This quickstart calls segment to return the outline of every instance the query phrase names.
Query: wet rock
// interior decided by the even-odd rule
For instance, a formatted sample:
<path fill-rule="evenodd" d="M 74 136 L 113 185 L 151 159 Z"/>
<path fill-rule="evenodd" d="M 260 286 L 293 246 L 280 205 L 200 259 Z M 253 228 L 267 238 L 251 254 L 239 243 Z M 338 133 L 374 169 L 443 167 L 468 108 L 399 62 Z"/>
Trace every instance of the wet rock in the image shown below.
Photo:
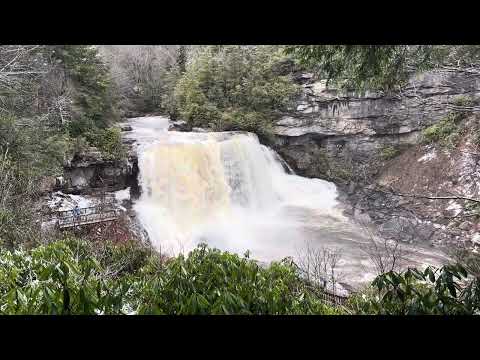
<path fill-rule="evenodd" d="M 138 160 L 135 153 L 129 147 L 126 152 L 130 154 L 128 159 L 115 160 L 105 159 L 100 151 L 93 147 L 80 154 L 76 154 L 72 159 L 64 164 L 64 176 L 63 181 L 57 183 L 57 189 L 61 190 L 66 193 L 81 194 L 91 194 L 104 191 L 115 191 L 126 188 L 128 186 L 135 187 L 137 172 L 137 168 L 135 164 Z"/>
<path fill-rule="evenodd" d="M 60 176 L 55 178 L 55 186 L 58 188 L 60 188 L 64 186 L 65 184 L 65 178 L 62 176 Z"/>
<path fill-rule="evenodd" d="M 361 209 L 357 208 L 354 209 L 354 213 L 353 215 L 356 220 L 361 223 L 369 223 L 373 220 L 372 219 L 369 214 Z"/>
<path fill-rule="evenodd" d="M 121 126 L 120 127 L 121 131 L 122 131 L 126 132 L 131 131 L 133 130 L 131 126 L 129 125 L 123 125 Z"/>
<path fill-rule="evenodd" d="M 419 241 L 425 242 L 426 241 L 431 241 L 432 237 L 436 231 L 435 227 L 429 223 L 420 223 L 412 219 L 404 217 L 392 217 L 380 225 L 379 229 L 382 235 L 395 239 L 411 243 Z"/>
<path fill-rule="evenodd" d="M 406 199 L 402 199 L 398 201 L 397 204 L 399 206 L 403 206 L 408 204 L 411 203 L 411 200 Z"/>
<path fill-rule="evenodd" d="M 466 221 L 462 222 L 458 227 L 460 229 L 466 231 L 470 229 L 472 225 L 470 222 Z"/>
<path fill-rule="evenodd" d="M 348 186 L 347 193 L 350 195 L 354 194 L 356 186 L 356 183 L 354 182 L 350 182 Z"/>
<path fill-rule="evenodd" d="M 66 174 L 69 179 L 69 185 L 71 186 L 71 190 L 77 192 L 84 189 L 89 187 L 92 179 L 95 173 L 95 168 L 93 167 L 84 166 L 73 169 Z"/>
<path fill-rule="evenodd" d="M 348 216 L 353 216 L 354 214 L 354 210 L 353 206 L 347 206 L 343 211 L 344 214 Z"/>
<path fill-rule="evenodd" d="M 134 144 L 136 141 L 135 139 L 123 138 L 122 139 L 122 143 L 128 145 Z"/>
<path fill-rule="evenodd" d="M 444 117 L 448 109 L 437 105 L 457 96 L 468 93 L 468 96 L 480 97 L 480 75 L 469 75 L 462 72 L 435 71 L 421 74 L 411 78 L 402 97 L 389 96 L 379 93 L 368 92 L 361 96 L 353 93 L 345 93 L 333 88 L 327 88 L 325 80 L 315 80 L 312 74 L 298 75 L 294 77 L 303 90 L 293 107 L 293 111 L 287 112 L 276 122 L 274 130 L 275 138 L 270 145 L 302 176 L 321 178 L 336 181 L 332 167 L 340 168 L 344 170 L 351 168 L 345 175 L 364 176 L 363 167 L 367 174 L 376 172 L 382 165 L 378 158 L 385 146 L 406 146 L 417 144 L 423 129 L 437 122 Z M 338 146 L 340 140 L 343 146 Z"/>
<path fill-rule="evenodd" d="M 416 227 L 416 233 L 418 234 L 418 238 L 422 239 L 423 240 L 428 240 L 432 238 L 437 230 L 434 226 L 433 224 L 429 224 L 425 223 L 427 224 L 422 224 Z"/>
<path fill-rule="evenodd" d="M 456 228 L 458 225 L 458 223 L 454 221 L 451 221 L 453 222 L 449 222 L 447 225 L 447 228 L 450 229 Z"/>
<path fill-rule="evenodd" d="M 476 245 L 480 245 L 480 233 L 477 233 L 473 235 L 471 239 L 471 242 Z"/>
<path fill-rule="evenodd" d="M 193 130 L 191 128 L 186 121 L 178 120 L 180 121 L 174 121 L 170 122 L 168 130 L 171 131 L 189 131 Z"/>

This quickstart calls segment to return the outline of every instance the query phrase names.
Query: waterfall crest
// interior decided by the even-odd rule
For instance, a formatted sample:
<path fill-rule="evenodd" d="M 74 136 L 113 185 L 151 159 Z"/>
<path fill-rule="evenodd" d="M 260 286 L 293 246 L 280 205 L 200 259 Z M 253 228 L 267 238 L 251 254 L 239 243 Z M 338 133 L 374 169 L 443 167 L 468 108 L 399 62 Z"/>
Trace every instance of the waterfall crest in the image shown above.
<path fill-rule="evenodd" d="M 255 134 L 231 132 L 217 133 L 183 133 L 163 132 L 151 143 L 145 146 L 139 154 L 140 184 L 143 193 L 135 207 L 154 244 L 159 250 L 172 254 L 189 251 L 202 241 L 227 250 L 237 251 L 256 250 L 258 256 L 270 259 L 273 252 L 267 249 L 274 245 L 275 239 L 280 240 L 285 237 L 285 227 L 290 226 L 289 233 L 295 230 L 302 216 L 295 215 L 295 208 L 308 209 L 316 213 L 322 212 L 334 216 L 341 217 L 340 211 L 336 210 L 336 189 L 333 184 L 317 179 L 306 179 L 286 173 L 280 157 L 274 151 L 260 144 Z M 292 236 L 297 239 L 302 234 L 298 233 Z"/>

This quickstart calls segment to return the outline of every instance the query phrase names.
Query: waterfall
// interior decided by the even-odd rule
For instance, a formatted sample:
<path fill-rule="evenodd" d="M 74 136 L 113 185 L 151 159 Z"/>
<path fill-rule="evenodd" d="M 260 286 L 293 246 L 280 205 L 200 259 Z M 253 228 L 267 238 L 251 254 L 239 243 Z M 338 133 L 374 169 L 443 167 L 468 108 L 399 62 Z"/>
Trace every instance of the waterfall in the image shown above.
<path fill-rule="evenodd" d="M 336 189 L 333 184 L 317 179 L 306 179 L 286 172 L 281 158 L 272 150 L 260 144 L 256 135 L 242 132 L 202 133 L 186 133 L 157 131 L 155 138 L 150 138 L 139 153 L 140 184 L 142 191 L 141 199 L 135 204 L 135 208 L 155 247 L 161 251 L 171 254 L 189 251 L 201 242 L 228 250 L 239 252 L 250 250 L 263 259 L 272 259 L 272 255 L 280 255 L 283 244 L 302 237 L 298 224 L 309 219 L 308 209 L 316 213 L 322 212 L 331 216 L 342 217 L 336 206 Z"/>

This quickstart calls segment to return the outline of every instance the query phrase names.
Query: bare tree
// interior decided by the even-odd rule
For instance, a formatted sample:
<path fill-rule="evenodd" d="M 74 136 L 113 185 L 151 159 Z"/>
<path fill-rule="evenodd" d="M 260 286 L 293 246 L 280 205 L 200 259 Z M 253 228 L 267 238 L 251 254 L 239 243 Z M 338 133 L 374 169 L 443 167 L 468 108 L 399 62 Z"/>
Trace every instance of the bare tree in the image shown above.
<path fill-rule="evenodd" d="M 326 290 L 330 291 L 335 295 L 339 281 L 342 275 L 338 270 L 339 261 L 341 260 L 342 254 L 340 249 L 331 249 L 324 247 L 315 247 L 311 241 L 306 241 L 304 247 L 298 252 L 297 259 L 297 265 L 308 281 Z"/>
<path fill-rule="evenodd" d="M 396 271 L 399 270 L 407 256 L 407 254 L 416 251 L 410 244 L 408 251 L 405 245 L 401 244 L 401 240 L 398 236 L 386 237 L 385 236 L 379 237 L 366 223 L 361 223 L 361 225 L 368 237 L 368 243 L 362 246 L 362 249 L 369 257 L 374 266 L 377 275 L 392 271 Z M 400 235 L 402 234 L 402 230 L 398 230 Z"/>
<path fill-rule="evenodd" d="M 99 51 L 106 60 L 109 65 L 111 75 L 116 85 L 119 96 L 126 107 L 143 108 L 143 110 L 151 109 L 157 109 L 161 106 L 162 98 L 165 92 L 166 81 L 165 78 L 166 74 L 177 62 L 178 55 L 183 52 L 178 51 L 180 47 L 176 45 L 146 46 L 137 45 L 133 46 L 124 46 L 111 45 L 99 47 Z"/>

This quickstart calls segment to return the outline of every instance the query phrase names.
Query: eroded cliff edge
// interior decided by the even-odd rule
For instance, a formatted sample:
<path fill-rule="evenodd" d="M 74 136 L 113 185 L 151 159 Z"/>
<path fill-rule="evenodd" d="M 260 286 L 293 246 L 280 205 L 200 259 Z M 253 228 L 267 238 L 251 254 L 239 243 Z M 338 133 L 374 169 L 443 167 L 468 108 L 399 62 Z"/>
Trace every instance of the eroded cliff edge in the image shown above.
<path fill-rule="evenodd" d="M 315 79 L 312 74 L 296 74 L 297 81 L 301 83 L 302 91 L 292 111 L 284 115 L 276 124 L 273 139 L 265 141 L 277 151 L 299 175 L 325 179 L 335 182 L 341 189 L 342 197 L 350 207 L 346 212 L 359 218 L 363 216 L 375 222 L 384 235 L 402 238 L 403 241 L 419 241 L 444 245 L 450 242 L 465 241 L 474 246 L 478 238 L 476 221 L 473 217 L 463 222 L 457 209 L 466 204 L 428 199 L 414 199 L 393 194 L 407 192 L 400 179 L 408 175 L 412 193 L 423 195 L 456 194 L 473 197 L 479 196 L 479 187 L 470 185 L 480 180 L 474 175 L 466 182 L 459 167 L 468 168 L 471 175 L 476 173 L 477 161 L 468 161 L 455 155 L 450 151 L 440 150 L 451 163 L 449 169 L 439 172 L 426 171 L 431 164 L 421 160 L 433 148 L 422 145 L 422 130 L 441 121 L 455 106 L 456 100 L 467 99 L 475 105 L 480 99 L 480 75 L 463 70 L 442 69 L 413 76 L 402 92 L 392 95 L 368 92 L 361 96 L 350 93 L 343 93 L 327 87 L 325 81 Z M 444 181 L 425 181 L 425 177 L 440 178 L 445 177 Z M 409 172 L 405 170 L 414 165 L 415 169 Z M 449 182 L 451 186 L 438 186 Z M 391 192 L 384 192 L 386 186 Z"/>

